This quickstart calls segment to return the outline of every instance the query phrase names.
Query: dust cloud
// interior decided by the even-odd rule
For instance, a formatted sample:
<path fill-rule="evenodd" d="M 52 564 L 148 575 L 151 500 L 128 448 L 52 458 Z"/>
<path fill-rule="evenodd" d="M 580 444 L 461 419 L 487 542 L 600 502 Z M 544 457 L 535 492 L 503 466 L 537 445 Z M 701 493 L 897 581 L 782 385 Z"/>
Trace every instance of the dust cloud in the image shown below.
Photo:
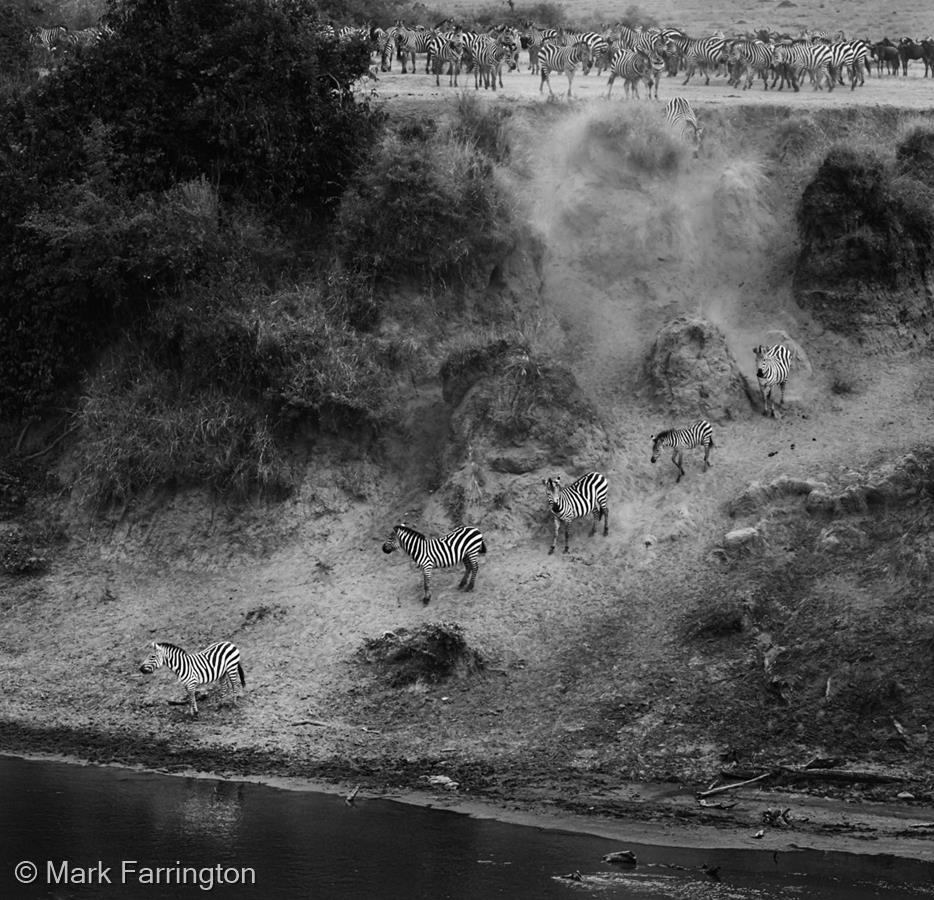
<path fill-rule="evenodd" d="M 726 336 L 731 350 L 742 365 L 767 329 L 793 329 L 781 312 L 789 294 L 790 269 L 780 267 L 783 255 L 788 258 L 790 212 L 772 197 L 765 167 L 760 160 L 738 158 L 709 133 L 699 154 L 667 126 L 661 104 L 605 104 L 572 111 L 540 129 L 531 164 L 533 217 L 547 245 L 545 295 L 561 321 L 583 387 L 604 402 L 639 389 L 645 355 L 660 327 L 678 315 L 700 316 L 716 324 Z"/>

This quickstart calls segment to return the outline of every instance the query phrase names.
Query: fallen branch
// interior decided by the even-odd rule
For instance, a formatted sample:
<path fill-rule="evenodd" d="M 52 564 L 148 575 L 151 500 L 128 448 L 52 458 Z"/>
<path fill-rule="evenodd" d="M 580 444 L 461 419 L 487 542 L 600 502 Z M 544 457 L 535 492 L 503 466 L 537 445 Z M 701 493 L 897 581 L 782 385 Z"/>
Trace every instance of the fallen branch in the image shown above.
<path fill-rule="evenodd" d="M 697 794 L 697 798 L 704 798 L 759 782 L 774 775 L 774 771 L 769 771 L 752 778 L 736 783 L 724 785 L 706 790 Z"/>
<path fill-rule="evenodd" d="M 889 784 L 905 782 L 911 780 L 903 777 L 876 773 L 830 769 L 804 769 L 786 766 L 779 766 L 780 774 L 807 780 L 818 780 L 848 783 Z"/>
<path fill-rule="evenodd" d="M 302 720 L 294 722 L 288 724 L 293 727 L 308 725 L 319 727 L 328 727 L 328 723 L 322 721 L 310 720 Z"/>
<path fill-rule="evenodd" d="M 907 827 L 911 828 L 934 828 L 934 822 L 924 822 L 922 823 L 912 824 Z"/>

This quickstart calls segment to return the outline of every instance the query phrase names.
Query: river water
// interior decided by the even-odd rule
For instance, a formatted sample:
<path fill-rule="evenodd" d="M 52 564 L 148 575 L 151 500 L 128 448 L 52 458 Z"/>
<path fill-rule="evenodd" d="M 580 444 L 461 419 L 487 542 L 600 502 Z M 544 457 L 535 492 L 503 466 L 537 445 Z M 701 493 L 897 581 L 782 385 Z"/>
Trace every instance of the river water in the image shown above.
<path fill-rule="evenodd" d="M 313 898 L 317 900 L 482 900 L 499 897 L 527 900 L 593 897 L 621 900 L 672 898 L 679 900 L 770 900 L 774 898 L 819 898 L 823 900 L 934 897 L 934 863 L 813 852 L 711 851 L 644 846 L 588 835 L 509 824 L 389 801 L 360 798 L 350 805 L 337 795 L 279 789 L 250 783 L 158 775 L 129 770 L 0 757 L 0 899 L 97 898 L 116 900 L 209 897 L 237 900 L 244 898 Z M 625 848 L 636 851 L 636 868 L 620 868 L 601 862 L 604 854 Z M 719 866 L 716 880 L 703 870 Z"/>

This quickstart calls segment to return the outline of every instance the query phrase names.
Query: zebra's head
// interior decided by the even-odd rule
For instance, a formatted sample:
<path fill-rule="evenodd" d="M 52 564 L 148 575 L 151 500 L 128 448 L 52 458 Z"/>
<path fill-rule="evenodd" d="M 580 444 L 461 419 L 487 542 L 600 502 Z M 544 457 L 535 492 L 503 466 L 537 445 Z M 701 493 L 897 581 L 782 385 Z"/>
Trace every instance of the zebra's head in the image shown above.
<path fill-rule="evenodd" d="M 542 482 L 546 489 L 546 493 L 550 508 L 557 506 L 562 488 L 560 476 L 554 476 L 553 478 L 543 479 Z"/>
<path fill-rule="evenodd" d="M 662 448 L 664 439 L 668 433 L 666 430 L 656 435 L 651 435 L 652 446 L 651 463 L 656 463 Z"/>
<path fill-rule="evenodd" d="M 152 652 L 140 665 L 139 671 L 144 674 L 150 674 L 165 664 L 165 657 L 161 645 L 156 642 L 151 642 L 149 646 Z"/>
<path fill-rule="evenodd" d="M 405 527 L 405 523 L 399 523 L 399 525 L 395 526 L 389 539 L 382 544 L 382 551 L 387 554 L 391 553 L 399 548 L 398 535 L 399 528 Z"/>

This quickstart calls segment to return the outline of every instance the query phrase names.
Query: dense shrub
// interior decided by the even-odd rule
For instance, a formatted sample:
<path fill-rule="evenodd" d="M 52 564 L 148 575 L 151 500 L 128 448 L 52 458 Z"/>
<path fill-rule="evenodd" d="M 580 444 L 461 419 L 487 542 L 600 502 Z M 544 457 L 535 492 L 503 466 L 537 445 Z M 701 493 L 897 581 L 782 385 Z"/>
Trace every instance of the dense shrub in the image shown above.
<path fill-rule="evenodd" d="M 177 0 L 127 0 L 110 4 L 108 19 L 114 34 L 76 54 L 27 94 L 0 96 L 0 307 L 0 416 L 49 405 L 67 382 L 76 382 L 84 365 L 126 324 L 143 322 L 169 298 L 190 291 L 193 285 L 232 279 L 236 251 L 246 246 L 237 231 L 246 202 L 267 217 L 309 209 L 316 216 L 327 215 L 347 178 L 367 150 L 382 119 L 354 97 L 352 84 L 368 67 L 368 49 L 362 41 L 342 43 L 319 35 L 316 6 L 304 0 L 209 0 L 200 4 Z M 356 322 L 374 318 L 363 296 L 349 315 Z"/>
<path fill-rule="evenodd" d="M 351 270 L 368 273 L 375 278 L 413 278 L 437 285 L 456 278 L 469 283 L 481 272 L 488 274 L 490 258 L 504 242 L 508 244 L 514 225 L 507 194 L 496 178 L 494 165 L 471 140 L 442 131 L 408 140 L 392 133 L 385 136 L 369 165 L 360 171 L 343 198 L 337 220 L 342 258 Z"/>
<path fill-rule="evenodd" d="M 33 23 L 32 17 L 26 8 L 19 4 L 4 3 L 0 5 L 0 76 L 11 76 L 22 72 L 32 63 L 33 53 L 28 40 L 30 27 Z"/>

